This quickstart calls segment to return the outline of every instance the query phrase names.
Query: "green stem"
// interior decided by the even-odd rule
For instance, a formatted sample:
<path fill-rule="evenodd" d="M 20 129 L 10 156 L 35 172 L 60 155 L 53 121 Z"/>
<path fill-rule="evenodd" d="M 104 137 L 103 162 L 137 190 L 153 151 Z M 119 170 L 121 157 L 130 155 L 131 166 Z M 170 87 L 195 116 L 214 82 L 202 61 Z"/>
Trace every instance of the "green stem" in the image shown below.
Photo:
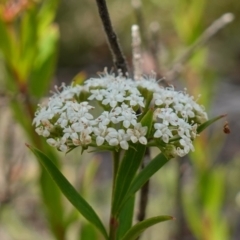
<path fill-rule="evenodd" d="M 112 197 L 111 208 L 111 212 L 109 224 L 109 228 L 110 230 L 109 235 L 109 239 L 111 240 L 115 240 L 116 238 L 116 234 L 118 226 L 118 220 L 116 216 L 116 215 L 113 214 L 113 210 L 114 194 L 115 190 L 116 178 L 119 166 L 119 163 L 120 153 L 116 151 L 114 151 L 113 154 L 113 175 L 112 192 Z"/>

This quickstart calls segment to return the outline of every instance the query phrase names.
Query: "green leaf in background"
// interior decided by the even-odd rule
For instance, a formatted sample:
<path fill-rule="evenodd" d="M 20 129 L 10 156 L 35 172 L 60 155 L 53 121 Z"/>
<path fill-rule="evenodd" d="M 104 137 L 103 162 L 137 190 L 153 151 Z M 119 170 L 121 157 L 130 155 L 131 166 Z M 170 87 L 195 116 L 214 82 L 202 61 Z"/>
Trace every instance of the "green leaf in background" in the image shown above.
<path fill-rule="evenodd" d="M 34 96 L 39 97 L 43 96 L 46 92 L 50 84 L 55 67 L 57 54 L 57 50 L 59 34 L 58 28 L 55 26 L 51 26 L 46 31 L 44 35 L 39 39 L 38 48 L 38 54 L 36 57 L 31 74 L 29 80 L 29 87 L 30 91 Z"/>
<path fill-rule="evenodd" d="M 114 189 L 113 212 L 112 210 L 113 215 L 117 215 L 120 207 L 122 205 L 122 201 L 125 197 L 126 194 L 137 171 L 140 166 L 145 153 L 146 147 L 146 146 L 139 143 L 138 144 L 134 143 L 136 144 L 130 144 L 130 148 L 126 151 L 117 174 L 116 181 L 115 189 Z M 151 125 L 152 125 L 153 114 L 153 110 L 151 108 L 145 115 L 143 118 L 141 122 L 142 126 L 147 126 L 148 128 L 148 133 L 149 135 Z"/>
<path fill-rule="evenodd" d="M 8 31 L 7 26 L 3 21 L 0 15 L 0 51 L 2 51 L 4 55 L 5 58 L 10 62 L 11 62 L 12 54 L 11 37 Z"/>
<path fill-rule="evenodd" d="M 197 238 L 197 239 L 201 239 L 201 231 L 202 233 L 201 224 L 202 221 L 201 216 L 201 210 L 198 205 L 199 204 L 195 204 L 198 203 L 197 198 L 195 194 L 193 194 L 193 196 L 190 194 L 185 194 L 183 199 L 184 201 L 183 200 L 184 214 L 185 214 L 187 223 L 191 230 Z"/>
<path fill-rule="evenodd" d="M 30 71 L 31 71 L 34 60 L 37 55 L 37 47 L 38 37 L 37 33 L 38 25 L 37 18 L 36 20 L 37 11 L 36 7 L 30 7 L 23 15 L 21 20 L 20 23 L 20 32 L 19 37 L 20 39 L 19 44 L 20 56 L 20 61 L 18 61 L 19 66 L 18 69 L 18 73 L 21 77 L 23 80 L 27 81 Z"/>
<path fill-rule="evenodd" d="M 219 116 L 218 116 L 205 122 L 198 127 L 197 129 L 197 133 L 200 133 L 213 123 L 222 118 L 226 117 L 226 115 L 221 115 Z"/>
<path fill-rule="evenodd" d="M 143 231 L 152 226 L 158 223 L 169 220 L 173 220 L 174 218 L 170 216 L 157 216 L 159 217 L 155 217 L 147 219 L 134 225 L 126 234 L 121 240 L 136 240 L 136 239 Z"/>
<path fill-rule="evenodd" d="M 101 221 L 93 209 L 79 194 L 75 189 L 62 174 L 53 163 L 47 156 L 37 149 L 33 147 L 28 145 L 30 149 L 36 156 L 41 163 L 48 172 L 52 178 L 61 190 L 62 192 L 65 196 L 76 208 L 85 218 L 97 228 L 98 228 L 105 238 L 106 239 L 108 239 L 108 236 L 106 230 L 103 225 Z"/>
<path fill-rule="evenodd" d="M 39 24 L 39 33 L 40 35 L 45 32 L 46 28 L 53 22 L 57 11 L 58 3 L 59 5 L 59 0 L 49 0 L 41 2 L 43 3 L 39 11 L 37 16 Z"/>
<path fill-rule="evenodd" d="M 207 1 L 205 0 L 196 0 L 192 1 L 184 0 L 177 0 L 175 6 L 173 17 L 174 25 L 178 34 L 183 41 L 187 44 L 191 44 L 200 34 L 202 30 L 203 23 L 202 19 L 205 12 L 204 12 L 206 5 Z"/>
<path fill-rule="evenodd" d="M 210 174 L 208 172 L 207 180 L 207 184 L 204 184 L 206 185 L 201 187 L 205 188 L 205 190 L 204 199 L 203 199 L 205 207 L 211 216 L 215 216 L 216 218 L 220 217 L 217 215 L 221 212 L 222 208 L 222 204 L 224 200 L 224 194 L 226 179 L 226 172 L 225 172 L 223 167 L 217 166 L 212 169 Z"/>
<path fill-rule="evenodd" d="M 82 221 L 81 226 L 81 232 L 79 236 L 79 240 L 95 240 L 99 239 L 98 236 L 98 235 L 95 228 L 94 228 L 92 224 L 84 222 L 84 224 Z"/>

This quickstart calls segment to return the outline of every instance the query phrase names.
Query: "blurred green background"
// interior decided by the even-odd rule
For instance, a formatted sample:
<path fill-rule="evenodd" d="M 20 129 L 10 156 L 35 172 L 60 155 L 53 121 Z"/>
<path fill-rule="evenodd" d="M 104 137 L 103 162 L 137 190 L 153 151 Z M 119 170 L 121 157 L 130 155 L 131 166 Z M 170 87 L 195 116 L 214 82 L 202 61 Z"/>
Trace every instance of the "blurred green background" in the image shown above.
<path fill-rule="evenodd" d="M 65 156 L 58 154 L 37 137 L 33 130 L 31 123 L 37 104 L 49 95 L 49 91 L 54 89 L 54 84 L 70 83 L 74 77 L 78 82 L 95 75 L 105 67 L 113 68 L 112 59 L 94 0 L 24 0 L 6 1 L 0 0 L 0 131 L 0 240 L 24 240 L 41 239 L 52 240 L 101 239 L 96 231 L 82 219 L 59 193 L 57 189 L 31 154 L 26 150 L 25 141 L 32 144 L 51 154 L 64 173 L 86 198 L 92 203 L 102 218 L 108 221 L 110 197 L 111 162 L 107 153 L 99 155 L 80 155 L 80 151 L 76 150 Z M 196 150 L 187 158 L 173 160 L 157 173 L 151 181 L 150 200 L 147 211 L 147 216 L 170 214 L 176 217 L 176 221 L 160 224 L 151 228 L 143 235 L 142 239 L 197 240 L 240 240 L 240 124 L 238 120 L 240 116 L 240 0 L 161 0 L 143 0 L 139 6 L 139 1 L 114 0 L 107 2 L 114 27 L 131 70 L 131 26 L 138 23 L 141 27 L 143 68 L 146 74 L 154 70 L 159 77 L 164 75 L 179 91 L 185 87 L 195 96 L 201 95 L 199 102 L 205 105 L 210 117 L 222 114 L 227 114 L 226 120 L 231 130 L 229 135 L 224 134 L 223 128 L 225 119 L 200 136 L 195 143 Z M 191 47 L 211 24 L 225 13 L 234 13 L 234 20 L 216 33 L 204 45 L 200 46 L 183 62 L 180 72 L 172 77 L 169 72 L 185 51 L 190 52 Z M 155 148 L 151 154 L 155 154 Z"/>

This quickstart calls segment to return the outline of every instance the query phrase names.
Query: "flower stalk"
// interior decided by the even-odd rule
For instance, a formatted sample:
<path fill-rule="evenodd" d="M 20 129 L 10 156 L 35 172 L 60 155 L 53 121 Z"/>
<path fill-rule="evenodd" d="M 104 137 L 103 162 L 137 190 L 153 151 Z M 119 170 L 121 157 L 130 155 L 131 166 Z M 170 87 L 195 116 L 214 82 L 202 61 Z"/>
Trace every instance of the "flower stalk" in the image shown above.
<path fill-rule="evenodd" d="M 118 220 L 116 215 L 114 215 L 113 210 L 114 195 L 116 184 L 116 179 L 119 167 L 120 159 L 120 152 L 116 151 L 114 151 L 113 154 L 113 172 L 112 189 L 112 195 L 111 210 L 109 224 L 109 234 L 110 240 L 114 240 L 116 239 L 116 235 L 118 226 Z"/>

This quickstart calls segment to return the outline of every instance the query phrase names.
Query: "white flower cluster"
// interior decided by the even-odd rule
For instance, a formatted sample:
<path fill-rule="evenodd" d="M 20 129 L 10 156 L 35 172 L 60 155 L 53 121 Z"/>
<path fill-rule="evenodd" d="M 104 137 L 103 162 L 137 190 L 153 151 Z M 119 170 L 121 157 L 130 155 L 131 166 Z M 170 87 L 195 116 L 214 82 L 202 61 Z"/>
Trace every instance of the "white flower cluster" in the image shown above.
<path fill-rule="evenodd" d="M 66 152 L 78 146 L 82 146 L 84 149 L 90 146 L 108 149 L 120 149 L 128 150 L 130 142 L 135 143 L 154 145 L 158 146 L 163 151 L 172 156 L 185 156 L 190 150 L 194 150 L 192 143 L 197 134 L 197 127 L 207 120 L 207 116 L 203 108 L 191 97 L 184 92 L 176 92 L 173 87 L 165 88 L 160 87 L 154 77 L 144 78 L 138 81 L 134 81 L 121 75 L 117 76 L 109 74 L 106 72 L 98 78 L 93 78 L 85 81 L 84 85 L 61 86 L 57 91 L 49 100 L 46 106 L 40 106 L 33 121 L 37 133 L 47 138 L 47 142 L 61 151 Z M 146 113 L 149 108 L 154 109 L 154 122 L 148 137 L 147 134 L 148 130 L 146 126 L 142 126 L 140 119 Z M 98 115 L 99 109 L 104 110 Z"/>

